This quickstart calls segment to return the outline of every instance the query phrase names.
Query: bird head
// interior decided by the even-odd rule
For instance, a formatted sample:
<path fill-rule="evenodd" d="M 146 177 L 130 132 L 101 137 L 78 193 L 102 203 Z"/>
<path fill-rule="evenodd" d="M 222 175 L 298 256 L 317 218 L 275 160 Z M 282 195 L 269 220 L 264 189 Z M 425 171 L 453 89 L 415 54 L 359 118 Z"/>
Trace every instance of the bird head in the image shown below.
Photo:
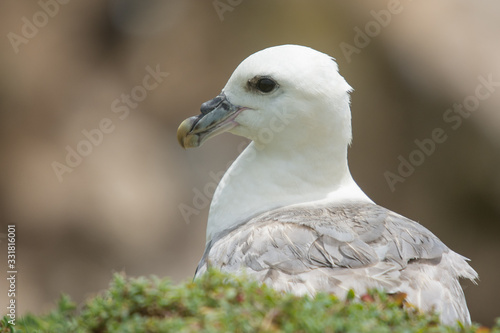
<path fill-rule="evenodd" d="M 201 105 L 200 114 L 184 120 L 178 128 L 177 137 L 181 146 L 185 148 L 198 147 L 210 138 L 227 131 L 250 139 L 259 144 L 266 144 L 271 140 L 280 136 L 300 138 L 303 133 L 315 133 L 309 128 L 317 128 L 319 132 L 332 132 L 344 138 L 347 145 L 351 139 L 351 117 L 349 107 L 349 93 L 352 89 L 338 72 L 338 67 L 334 59 L 325 54 L 304 46 L 292 45 L 282 45 L 268 48 L 253 54 L 244 60 L 235 70 L 219 95 Z"/>

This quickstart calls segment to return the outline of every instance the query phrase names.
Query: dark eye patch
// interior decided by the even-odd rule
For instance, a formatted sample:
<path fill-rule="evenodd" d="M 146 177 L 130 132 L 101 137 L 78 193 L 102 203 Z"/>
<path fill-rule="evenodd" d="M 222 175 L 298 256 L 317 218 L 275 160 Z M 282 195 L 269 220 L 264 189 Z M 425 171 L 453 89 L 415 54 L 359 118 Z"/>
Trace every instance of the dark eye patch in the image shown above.
<path fill-rule="evenodd" d="M 268 78 L 263 78 L 259 80 L 258 79 L 257 86 L 256 84 L 258 90 L 262 92 L 267 93 L 271 92 L 276 86 L 276 82 Z"/>
<path fill-rule="evenodd" d="M 249 87 L 262 93 L 269 93 L 275 90 L 278 86 L 277 82 L 271 78 L 269 77 L 268 77 L 257 76 L 248 81 L 248 83 Z"/>

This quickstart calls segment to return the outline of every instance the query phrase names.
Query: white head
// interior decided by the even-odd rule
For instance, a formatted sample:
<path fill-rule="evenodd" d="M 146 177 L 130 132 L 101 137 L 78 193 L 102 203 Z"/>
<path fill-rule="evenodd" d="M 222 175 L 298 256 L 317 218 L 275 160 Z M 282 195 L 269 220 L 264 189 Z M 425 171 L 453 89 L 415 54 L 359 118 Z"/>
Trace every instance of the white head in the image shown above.
<path fill-rule="evenodd" d="M 351 139 L 351 115 L 349 105 L 349 93 L 352 89 L 338 72 L 338 66 L 330 56 L 307 47 L 294 45 L 284 45 L 265 49 L 248 57 L 234 71 L 220 95 L 202 105 L 200 115 L 186 119 L 179 127 L 178 140 L 183 147 L 198 147 L 209 138 L 226 131 L 248 138 L 253 141 L 228 170 L 217 189 L 210 210 L 207 232 L 209 239 L 216 233 L 267 210 L 288 205 L 321 200 L 368 199 L 355 184 L 349 172 L 347 162 L 347 149 Z"/>
<path fill-rule="evenodd" d="M 220 95 L 202 105 L 202 114 L 188 119 L 180 126 L 178 138 L 184 148 L 199 146 L 209 138 L 226 131 L 249 138 L 258 144 L 268 144 L 259 136 L 263 128 L 271 128 L 274 119 L 285 114 L 299 126 L 308 128 L 313 127 L 314 131 L 326 130 L 342 138 L 342 144 L 348 144 L 351 139 L 351 119 L 348 94 L 352 89 L 338 72 L 338 66 L 333 58 L 325 54 L 304 46 L 292 45 L 282 45 L 268 48 L 255 53 L 244 60 L 234 71 Z M 319 121 L 322 127 L 316 127 Z"/>

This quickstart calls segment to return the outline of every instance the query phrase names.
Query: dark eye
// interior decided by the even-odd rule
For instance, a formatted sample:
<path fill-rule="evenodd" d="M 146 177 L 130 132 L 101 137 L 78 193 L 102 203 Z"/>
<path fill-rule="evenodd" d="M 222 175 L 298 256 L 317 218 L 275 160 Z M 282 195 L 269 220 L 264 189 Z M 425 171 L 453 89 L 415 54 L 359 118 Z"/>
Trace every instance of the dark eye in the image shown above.
<path fill-rule="evenodd" d="M 267 78 L 262 78 L 257 81 L 256 86 L 258 90 L 264 93 L 268 93 L 272 91 L 276 86 L 276 82 L 271 79 Z"/>

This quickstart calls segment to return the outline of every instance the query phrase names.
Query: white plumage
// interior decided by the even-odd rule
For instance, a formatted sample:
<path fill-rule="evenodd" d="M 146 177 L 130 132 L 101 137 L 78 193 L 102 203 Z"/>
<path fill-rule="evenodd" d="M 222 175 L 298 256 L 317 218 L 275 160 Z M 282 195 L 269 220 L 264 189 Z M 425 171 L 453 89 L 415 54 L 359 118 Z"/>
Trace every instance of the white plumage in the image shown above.
<path fill-rule="evenodd" d="M 343 297 L 350 288 L 361 294 L 370 288 L 381 288 L 390 293 L 405 292 L 409 302 L 425 311 L 434 309 L 440 312 L 442 321 L 449 324 L 459 321 L 470 324 L 470 317 L 458 278 L 476 279 L 477 275 L 464 258 L 447 248 L 436 236 L 419 224 L 375 204 L 364 194 L 351 177 L 347 162 L 347 149 L 351 139 L 350 87 L 339 73 L 335 60 L 325 54 L 303 46 L 285 45 L 265 49 L 250 56 L 237 67 L 219 96 L 203 104 L 200 115 L 186 119 L 178 129 L 178 139 L 183 147 L 197 147 L 210 137 L 226 131 L 249 138 L 252 142 L 227 171 L 216 190 L 209 213 L 206 250 L 196 272 L 199 277 L 210 265 L 232 273 L 243 272 L 277 289 L 300 294 L 313 294 L 318 291 L 332 292 Z"/>

